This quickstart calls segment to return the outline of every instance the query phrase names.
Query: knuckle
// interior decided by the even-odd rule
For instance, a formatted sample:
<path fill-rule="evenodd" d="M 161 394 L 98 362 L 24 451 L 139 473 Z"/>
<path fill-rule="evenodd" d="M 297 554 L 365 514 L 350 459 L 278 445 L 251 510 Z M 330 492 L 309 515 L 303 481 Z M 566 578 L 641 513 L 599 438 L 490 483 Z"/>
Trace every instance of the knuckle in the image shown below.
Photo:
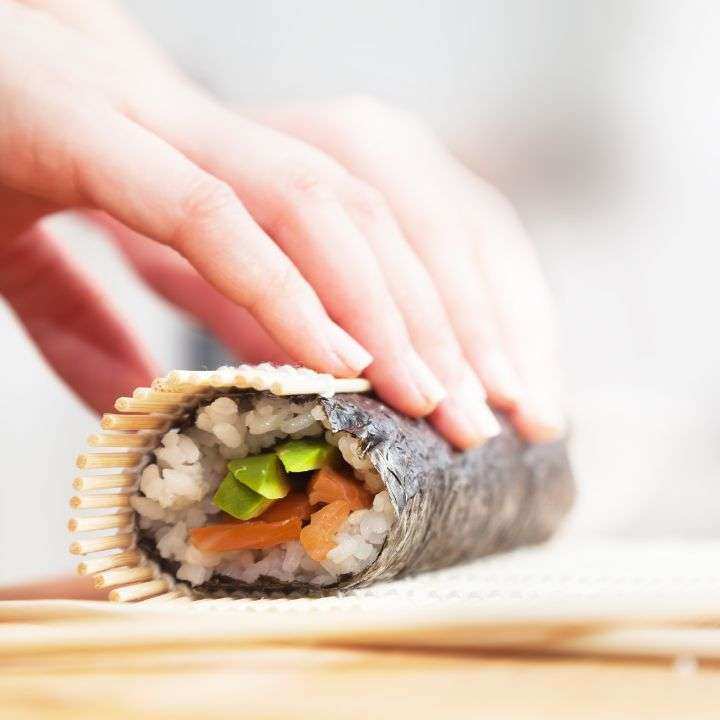
<path fill-rule="evenodd" d="M 272 212 L 263 226 L 275 238 L 295 232 L 307 207 L 337 202 L 337 195 L 333 184 L 328 178 L 327 173 L 310 165 L 299 166 L 288 172 L 281 181 Z"/>
<path fill-rule="evenodd" d="M 211 177 L 203 176 L 195 181 L 185 196 L 182 209 L 185 215 L 202 218 L 212 217 L 237 202 L 237 198 L 231 187 L 226 183 Z"/>
<path fill-rule="evenodd" d="M 285 181 L 286 190 L 289 197 L 296 202 L 301 202 L 305 200 L 328 200 L 334 197 L 332 186 L 326 179 L 323 172 L 308 166 L 302 166 L 295 169 L 289 173 Z"/>
<path fill-rule="evenodd" d="M 202 175 L 192 181 L 189 188 L 182 197 L 178 213 L 178 219 L 173 234 L 173 239 L 178 246 L 182 244 L 217 222 L 217 218 L 238 202 L 237 197 L 231 187 L 226 183 L 207 176 Z"/>
<path fill-rule="evenodd" d="M 365 219 L 371 221 L 377 220 L 388 215 L 390 211 L 387 201 L 381 192 L 371 185 L 359 180 L 352 180 L 349 184 L 347 192 L 348 196 L 348 202 L 353 212 Z"/>
<path fill-rule="evenodd" d="M 268 274 L 264 282 L 256 287 L 253 294 L 246 303 L 246 309 L 254 314 L 261 308 L 267 309 L 276 306 L 287 308 L 292 307 L 298 301 L 302 291 L 302 281 L 295 271 L 293 266 L 288 263 Z"/>

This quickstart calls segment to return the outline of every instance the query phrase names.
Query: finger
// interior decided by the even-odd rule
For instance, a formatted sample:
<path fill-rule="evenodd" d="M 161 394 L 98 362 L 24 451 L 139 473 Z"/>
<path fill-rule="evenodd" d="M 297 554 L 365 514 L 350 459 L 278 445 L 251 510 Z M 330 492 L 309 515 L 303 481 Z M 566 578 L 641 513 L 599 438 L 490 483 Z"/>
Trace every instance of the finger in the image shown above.
<path fill-rule="evenodd" d="M 110 111 L 96 108 L 94 112 L 68 118 L 67 136 L 81 138 L 73 145 L 68 162 L 68 174 L 76 183 L 65 195 L 75 195 L 80 203 L 104 210 L 138 232 L 175 248 L 220 292 L 249 311 L 292 358 L 314 369 L 342 376 L 355 376 L 372 360 L 367 352 L 329 318 L 316 294 L 287 257 L 254 222 L 233 191 L 224 183 L 199 168 L 168 144 L 134 123 Z"/>
<path fill-rule="evenodd" d="M 434 202 L 424 203 L 424 209 L 402 215 L 408 234 L 413 237 L 414 246 L 437 287 L 465 356 L 478 374 L 493 406 L 503 409 L 511 409 L 521 400 L 523 389 L 519 378 L 506 354 L 496 321 L 496 309 L 488 292 L 482 270 L 464 222 L 458 222 L 460 216 L 436 196 Z M 442 238 L 448 235 L 459 238 L 450 253 L 446 252 Z"/>
<path fill-rule="evenodd" d="M 95 286 L 70 260 L 44 229 L 36 225 L 17 239 L 0 243 L 0 290 L 39 349 L 57 373 L 89 406 L 99 412 L 112 408 L 116 397 L 127 393 L 129 389 L 147 384 L 155 375 L 153 365 L 135 338 Z"/>
<path fill-rule="evenodd" d="M 4 245 L 22 234 L 43 217 L 59 210 L 59 208 L 50 203 L 46 202 L 27 194 L 16 192 L 6 187 L 0 186 L 0 214 L 2 218 L 2 223 L 0 227 L 0 252 Z"/>
<path fill-rule="evenodd" d="M 459 198 L 466 197 L 465 216 L 477 239 L 476 249 L 481 265 L 493 271 L 486 273 L 487 284 L 495 306 L 504 344 L 522 378 L 526 390 L 525 399 L 516 407 L 515 421 L 525 435 L 535 441 L 554 440 L 566 430 L 560 401 L 561 385 L 556 343 L 555 312 L 537 257 L 515 212 L 503 198 L 461 168 L 458 173 L 465 182 L 465 194 L 458 193 Z M 477 208 L 482 205 L 486 210 L 481 216 Z"/>
<path fill-rule="evenodd" d="M 287 207 L 274 227 L 273 235 L 298 265 L 317 291 L 332 316 L 367 348 L 376 359 L 366 373 L 377 393 L 399 410 L 413 416 L 426 415 L 434 409 L 446 392 L 419 356 L 413 346 L 403 319 L 386 284 L 381 271 L 363 236 L 347 215 L 341 203 L 321 190 L 317 193 L 302 191 L 300 197 L 287 200 Z"/>
<path fill-rule="evenodd" d="M 272 339 L 247 311 L 223 296 L 201 277 L 188 262 L 172 249 L 149 240 L 102 213 L 94 213 L 92 218 L 106 229 L 140 276 L 159 294 L 179 308 L 185 311 L 213 331 L 220 341 L 233 352 L 240 361 L 253 363 L 267 361 L 282 364 L 293 360 Z"/>
<path fill-rule="evenodd" d="M 400 410 L 415 417 L 431 412 L 446 392 L 413 347 L 402 317 L 385 283 L 383 275 L 362 234 L 350 219 L 336 196 L 331 177 L 347 175 L 331 161 L 273 131 L 240 120 L 234 115 L 209 106 L 181 118 L 146 114 L 140 119 L 179 147 L 199 164 L 234 187 L 263 226 L 291 259 L 315 289 L 331 316 L 376 358 L 366 372 L 377 393 Z"/>
<path fill-rule="evenodd" d="M 485 391 L 477 376 L 465 359 L 445 311 L 439 294 L 426 270 L 408 244 L 383 199 L 366 185 L 353 182 L 345 186 L 344 193 L 345 206 L 356 224 L 364 233 L 379 261 L 394 298 L 403 315 L 414 346 L 449 393 L 433 413 L 431 420 L 438 430 L 454 444 L 461 448 L 473 447 L 500 433 L 500 426 L 487 405 Z"/>

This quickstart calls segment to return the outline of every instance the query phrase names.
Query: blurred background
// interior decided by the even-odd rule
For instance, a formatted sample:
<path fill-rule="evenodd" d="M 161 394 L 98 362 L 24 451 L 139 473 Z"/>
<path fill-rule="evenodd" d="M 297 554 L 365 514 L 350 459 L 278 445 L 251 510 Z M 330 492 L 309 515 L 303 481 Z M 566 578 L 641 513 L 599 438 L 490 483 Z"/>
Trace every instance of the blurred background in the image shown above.
<path fill-rule="evenodd" d="M 323 1 L 126 0 L 127 8 L 189 73 L 228 102 L 258 104 L 366 93 L 419 112 L 469 166 L 495 182 L 513 199 L 536 243 L 557 300 L 562 329 L 575 462 L 580 486 L 579 502 L 565 532 L 583 536 L 688 538 L 720 535 L 720 344 L 712 309 L 720 299 L 718 232 L 720 129 L 717 70 L 720 65 L 720 8 L 711 2 L 533 0 Z M 2 455 L 0 461 L 0 583 L 71 569 L 66 528 L 74 458 L 98 422 L 47 369 L 5 306 L 0 306 L 0 366 L 15 379 L 2 393 Z M 53 221 L 70 247 L 114 298 L 165 369 L 216 364 L 227 357 L 202 331 L 149 292 L 126 268 L 103 238 L 63 217 Z"/>

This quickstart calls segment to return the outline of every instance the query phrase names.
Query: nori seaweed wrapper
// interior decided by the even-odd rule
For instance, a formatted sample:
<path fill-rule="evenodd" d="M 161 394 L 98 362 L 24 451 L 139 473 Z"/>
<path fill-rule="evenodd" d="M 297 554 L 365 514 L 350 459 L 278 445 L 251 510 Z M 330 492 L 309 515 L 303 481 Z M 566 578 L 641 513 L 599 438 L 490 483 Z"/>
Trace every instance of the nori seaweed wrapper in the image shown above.
<path fill-rule="evenodd" d="M 261 576 L 253 586 L 219 574 L 192 590 L 203 596 L 244 596 L 257 592 L 289 592 L 314 595 L 358 587 L 412 573 L 428 571 L 522 546 L 540 543 L 552 535 L 573 503 L 575 488 L 564 441 L 533 445 L 522 441 L 508 421 L 501 417 L 502 433 L 479 448 L 458 453 L 423 420 L 415 420 L 402 416 L 371 396 L 359 394 L 341 394 L 319 399 L 334 432 L 344 431 L 359 439 L 362 447 L 386 485 L 398 518 L 389 532 L 386 543 L 375 562 L 359 574 L 341 576 L 334 585 L 321 588 L 302 582 L 289 584 Z M 140 537 L 140 547 L 167 571 L 174 574 L 179 564 L 161 559 L 148 536 Z"/>
<path fill-rule="evenodd" d="M 423 420 L 412 420 L 400 415 L 373 398 L 360 395 L 347 395 L 321 400 L 333 431 L 346 431 L 358 438 L 386 485 L 399 518 L 390 531 L 386 544 L 376 562 L 359 575 L 341 584 L 349 588 L 410 573 L 436 569 L 486 555 L 544 541 L 552 535 L 571 506 L 574 496 L 574 485 L 564 442 L 530 445 L 520 439 L 508 422 L 501 420 L 503 432 L 480 448 L 458 453 Z"/>

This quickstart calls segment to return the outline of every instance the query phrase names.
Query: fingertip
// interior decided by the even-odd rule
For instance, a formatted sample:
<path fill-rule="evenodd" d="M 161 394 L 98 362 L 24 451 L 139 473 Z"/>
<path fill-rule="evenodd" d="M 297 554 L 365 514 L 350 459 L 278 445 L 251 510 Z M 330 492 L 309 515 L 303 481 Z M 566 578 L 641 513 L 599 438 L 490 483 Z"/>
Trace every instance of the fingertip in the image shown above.
<path fill-rule="evenodd" d="M 446 395 L 445 389 L 415 353 L 413 350 L 401 359 L 384 357 L 372 363 L 365 374 L 372 383 L 374 391 L 386 402 L 400 412 L 415 418 L 425 417 L 431 413 Z"/>
<path fill-rule="evenodd" d="M 526 394 L 521 380 L 510 361 L 503 352 L 493 351 L 484 355 L 474 363 L 486 389 L 490 401 L 493 406 L 506 411 L 517 409 Z"/>
<path fill-rule="evenodd" d="M 447 390 L 417 353 L 414 350 L 409 352 L 405 361 L 405 365 L 418 394 L 424 399 L 424 410 L 422 414 L 425 415 L 433 411 L 438 405 L 447 395 Z"/>
<path fill-rule="evenodd" d="M 475 408 L 471 413 L 462 404 L 451 398 L 447 398 L 436 408 L 431 417 L 432 424 L 445 438 L 459 450 L 469 450 L 481 446 L 501 432 L 499 423 L 487 406 Z"/>
<path fill-rule="evenodd" d="M 561 412 L 555 408 L 553 404 L 547 401 L 543 402 L 533 400 L 520 405 L 513 415 L 513 421 L 519 433 L 527 440 L 534 443 L 542 443 L 553 442 L 561 439 L 566 435 L 567 427 L 565 419 Z"/>
<path fill-rule="evenodd" d="M 331 358 L 330 362 L 334 365 L 333 374 L 339 377 L 356 377 L 373 363 L 373 356 L 359 343 L 343 329 L 333 322 L 329 321 L 327 331 L 329 342 Z"/>
<path fill-rule="evenodd" d="M 475 447 L 500 434 L 501 428 L 487 401 L 487 394 L 474 369 L 462 359 L 460 363 L 453 371 L 446 374 L 449 394 L 436 410 L 433 419 L 434 423 L 440 432 L 457 447 L 464 449 Z"/>

